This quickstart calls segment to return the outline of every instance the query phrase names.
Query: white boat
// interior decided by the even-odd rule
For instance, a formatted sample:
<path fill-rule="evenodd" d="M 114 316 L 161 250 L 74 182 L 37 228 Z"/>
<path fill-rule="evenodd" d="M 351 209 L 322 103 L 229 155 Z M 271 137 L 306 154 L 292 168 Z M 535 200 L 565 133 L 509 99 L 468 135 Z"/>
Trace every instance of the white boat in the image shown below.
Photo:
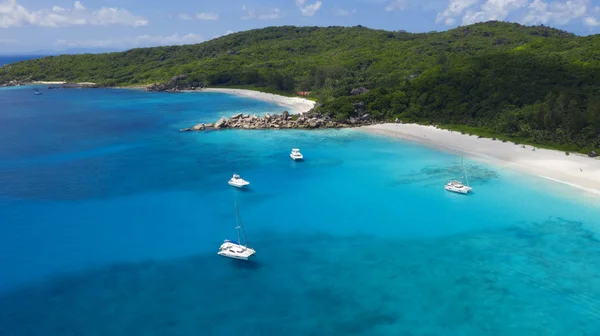
<path fill-rule="evenodd" d="M 449 182 L 444 186 L 445 190 L 463 194 L 467 194 L 468 192 L 472 190 L 472 188 L 463 184 L 462 182 L 454 180 L 452 180 Z"/>
<path fill-rule="evenodd" d="M 228 182 L 229 185 L 239 188 L 243 188 L 249 186 L 250 184 L 249 182 L 241 178 L 240 175 L 236 174 L 234 174 L 230 180 Z"/>
<path fill-rule="evenodd" d="M 248 247 L 248 242 L 247 238 L 239 212 L 236 204 L 235 203 L 236 219 L 236 227 L 238 239 L 235 241 L 225 240 L 223 244 L 220 247 L 218 254 L 225 257 L 242 260 L 247 260 L 257 252 L 253 249 Z M 242 245 L 240 238 L 240 230 L 242 231 L 244 238 L 245 243 Z"/>
<path fill-rule="evenodd" d="M 462 169 L 467 183 L 465 184 L 461 181 L 452 180 L 445 185 L 444 188 L 445 190 L 449 191 L 463 194 L 467 194 L 474 189 L 471 188 L 473 187 L 468 186 L 469 182 L 468 183 L 468 179 L 463 163 L 463 158 L 461 154 L 461 167 Z"/>
<path fill-rule="evenodd" d="M 294 161 L 299 160 L 303 160 L 303 156 L 300 152 L 299 149 L 295 148 L 291 150 L 290 156 Z"/>

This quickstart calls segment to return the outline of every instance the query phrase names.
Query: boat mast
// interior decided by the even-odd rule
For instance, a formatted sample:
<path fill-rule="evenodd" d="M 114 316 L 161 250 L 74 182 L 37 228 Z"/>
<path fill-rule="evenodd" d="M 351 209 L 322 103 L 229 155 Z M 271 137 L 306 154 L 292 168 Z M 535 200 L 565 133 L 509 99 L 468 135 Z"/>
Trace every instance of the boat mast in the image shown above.
<path fill-rule="evenodd" d="M 467 174 L 465 169 L 464 168 L 463 160 L 463 156 L 461 153 L 461 166 L 463 170 L 464 175 L 466 180 L 466 185 L 469 186 L 469 183 Z"/>
<path fill-rule="evenodd" d="M 248 241 L 245 230 L 243 224 L 243 223 L 239 214 L 239 211 L 237 207 L 237 202 L 235 202 L 236 218 L 237 227 L 236 228 L 238 231 L 238 244 L 241 244 L 240 236 L 240 232 L 239 231 L 241 227 L 244 236 L 245 242 L 244 246 L 247 247 L 248 243 Z"/>

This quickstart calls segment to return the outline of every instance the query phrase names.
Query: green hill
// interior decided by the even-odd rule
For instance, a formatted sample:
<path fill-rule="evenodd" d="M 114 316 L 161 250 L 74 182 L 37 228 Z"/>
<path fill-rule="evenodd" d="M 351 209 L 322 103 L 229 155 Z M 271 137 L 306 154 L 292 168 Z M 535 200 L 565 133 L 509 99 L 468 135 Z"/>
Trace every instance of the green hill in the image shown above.
<path fill-rule="evenodd" d="M 341 119 L 369 113 L 371 117 L 379 119 L 400 119 L 444 124 L 470 132 L 582 151 L 600 147 L 600 35 L 581 37 L 559 30 L 542 26 L 531 27 L 501 22 L 488 22 L 457 28 L 449 31 L 420 34 L 374 30 L 363 27 L 272 27 L 233 34 L 195 45 L 134 49 L 126 52 L 95 55 L 66 55 L 21 62 L 0 68 L 0 83 L 15 79 L 89 81 L 109 86 L 121 86 L 167 82 L 175 76 L 182 75 L 168 85 L 180 88 L 203 85 L 252 87 L 260 90 L 292 93 L 297 90 L 308 91 L 322 104 L 318 110 Z M 370 92 L 351 95 L 352 88 L 366 87 Z"/>

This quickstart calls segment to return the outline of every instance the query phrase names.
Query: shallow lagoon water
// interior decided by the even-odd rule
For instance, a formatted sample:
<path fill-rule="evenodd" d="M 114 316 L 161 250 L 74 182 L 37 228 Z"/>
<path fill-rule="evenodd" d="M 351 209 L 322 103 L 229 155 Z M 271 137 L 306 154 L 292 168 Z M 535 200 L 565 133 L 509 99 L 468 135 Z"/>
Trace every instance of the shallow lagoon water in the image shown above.
<path fill-rule="evenodd" d="M 34 96 L 28 88 L 0 90 L 0 130 L 0 315 L 0 325 L 7 335 L 222 335 L 240 332 L 251 335 L 289 334 L 296 335 L 592 335 L 600 334 L 600 245 L 596 236 L 600 208 L 595 198 L 585 198 L 570 188 L 465 157 L 465 162 L 475 194 L 467 196 L 448 193 L 442 187 L 448 179 L 461 177 L 459 155 L 351 130 L 298 131 L 224 131 L 181 133 L 176 129 L 240 112 L 250 113 L 279 112 L 284 109 L 269 103 L 216 93 L 164 94 L 125 90 L 43 90 L 43 96 Z M 235 262 L 215 255 L 221 241 L 235 236 L 234 200 L 238 203 L 251 245 L 258 251 L 253 263 Z M 234 190 L 225 183 L 236 172 L 253 183 L 249 191 Z M 295 163 L 287 156 L 292 147 L 299 147 L 307 160 Z"/>

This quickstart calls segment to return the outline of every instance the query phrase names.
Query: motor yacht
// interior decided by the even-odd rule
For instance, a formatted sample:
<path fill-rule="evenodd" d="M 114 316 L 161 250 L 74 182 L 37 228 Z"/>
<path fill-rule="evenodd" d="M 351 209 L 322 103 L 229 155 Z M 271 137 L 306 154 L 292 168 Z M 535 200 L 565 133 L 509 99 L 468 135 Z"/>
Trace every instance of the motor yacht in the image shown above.
<path fill-rule="evenodd" d="M 240 175 L 236 174 L 234 174 L 230 180 L 229 179 L 228 184 L 234 187 L 240 188 L 244 188 L 250 185 L 251 184 L 247 181 L 241 178 Z"/>

